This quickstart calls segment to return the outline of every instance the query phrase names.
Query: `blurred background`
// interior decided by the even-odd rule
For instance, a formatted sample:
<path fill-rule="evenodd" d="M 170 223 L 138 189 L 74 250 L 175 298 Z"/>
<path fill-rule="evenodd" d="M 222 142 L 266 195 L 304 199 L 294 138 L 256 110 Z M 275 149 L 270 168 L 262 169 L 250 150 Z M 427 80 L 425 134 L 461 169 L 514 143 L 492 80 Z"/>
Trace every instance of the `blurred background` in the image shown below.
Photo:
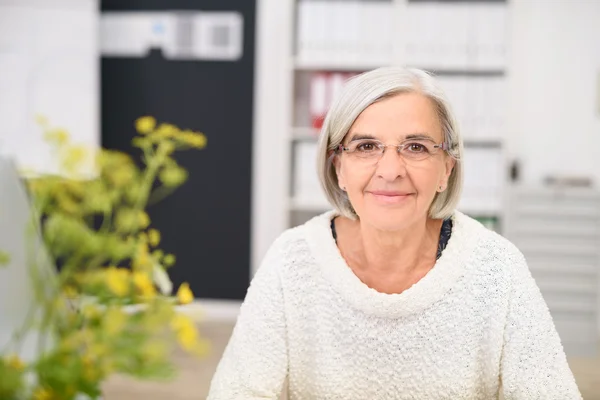
<path fill-rule="evenodd" d="M 66 128 L 76 142 L 131 152 L 134 119 L 146 115 L 206 134 L 208 148 L 176 157 L 190 173 L 189 181 L 176 193 L 149 210 L 154 225 L 163 232 L 163 247 L 179 259 L 171 277 L 176 285 L 187 280 L 194 291 L 204 330 L 213 342 L 213 355 L 201 362 L 179 359 L 183 373 L 174 385 L 136 384 L 115 378 L 107 389 L 106 398 L 202 398 L 250 281 L 268 247 L 281 232 L 329 209 L 316 177 L 316 141 L 321 123 L 333 96 L 348 77 L 383 65 L 403 65 L 424 68 L 436 75 L 454 107 L 465 142 L 465 190 L 459 209 L 512 240 L 523 252 L 553 316 L 585 399 L 600 398 L 600 155 L 600 1 L 591 0 L 131 0 L 0 0 L 0 153 L 13 157 L 21 168 L 50 173 L 55 166 L 34 117 L 43 114 L 52 125 Z"/>

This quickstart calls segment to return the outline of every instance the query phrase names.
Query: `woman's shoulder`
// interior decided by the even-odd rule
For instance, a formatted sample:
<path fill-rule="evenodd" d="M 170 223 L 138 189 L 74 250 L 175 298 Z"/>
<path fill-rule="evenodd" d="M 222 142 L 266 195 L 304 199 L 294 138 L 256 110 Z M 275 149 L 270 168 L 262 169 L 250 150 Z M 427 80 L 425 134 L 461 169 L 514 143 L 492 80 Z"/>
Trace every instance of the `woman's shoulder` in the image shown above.
<path fill-rule="evenodd" d="M 273 243 L 271 247 L 277 250 L 281 256 L 288 257 L 296 257 L 304 253 L 318 250 L 316 245 L 326 240 L 334 240 L 330 228 L 331 218 L 337 213 L 333 210 L 322 213 L 311 218 L 303 223 L 287 229 L 280 233 Z"/>
<path fill-rule="evenodd" d="M 488 264 L 495 264 L 504 269 L 511 267 L 526 267 L 525 257 L 521 251 L 512 241 L 505 237 L 500 233 L 485 226 L 480 222 L 473 218 L 457 211 L 454 217 L 455 221 L 459 222 L 464 236 L 469 238 L 475 242 L 473 255 Z"/>

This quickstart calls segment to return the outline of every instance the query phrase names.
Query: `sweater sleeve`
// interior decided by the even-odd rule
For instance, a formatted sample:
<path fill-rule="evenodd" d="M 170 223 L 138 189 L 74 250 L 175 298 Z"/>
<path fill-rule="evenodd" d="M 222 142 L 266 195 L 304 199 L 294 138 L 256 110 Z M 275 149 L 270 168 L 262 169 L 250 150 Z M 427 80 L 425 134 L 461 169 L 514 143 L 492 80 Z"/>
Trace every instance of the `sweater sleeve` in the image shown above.
<path fill-rule="evenodd" d="M 281 237 L 271 246 L 251 283 L 241 308 L 234 330 L 213 377 L 207 400 L 222 400 L 279 399 L 287 373 L 287 352 L 286 329 L 281 281 L 279 276 L 282 259 Z"/>
<path fill-rule="evenodd" d="M 504 340 L 501 369 L 501 376 L 505 399 L 510 400 L 538 399 L 551 400 L 569 400 L 582 398 L 570 369 L 558 334 L 546 303 L 528 268 L 523 256 L 519 253 L 512 278 L 512 288 Z"/>

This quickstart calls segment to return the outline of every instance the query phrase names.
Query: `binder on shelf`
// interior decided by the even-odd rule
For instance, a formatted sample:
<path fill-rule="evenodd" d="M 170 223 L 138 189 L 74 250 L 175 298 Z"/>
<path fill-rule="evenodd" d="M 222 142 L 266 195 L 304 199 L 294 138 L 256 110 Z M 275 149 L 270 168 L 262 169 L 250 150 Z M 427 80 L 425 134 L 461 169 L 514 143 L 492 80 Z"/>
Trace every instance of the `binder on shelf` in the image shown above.
<path fill-rule="evenodd" d="M 328 108 L 328 86 L 329 74 L 325 72 L 316 72 L 311 75 L 310 86 L 310 96 L 309 105 L 312 127 L 317 130 L 321 128 Z"/>
<path fill-rule="evenodd" d="M 326 114 L 332 102 L 339 93 L 343 86 L 346 80 L 353 76 L 353 73 L 331 72 L 324 72 L 320 71 L 312 74 L 310 80 L 310 94 L 309 105 L 311 124 L 312 128 L 318 131 L 322 126 Z"/>
<path fill-rule="evenodd" d="M 484 141 L 488 142 L 492 141 L 501 142 L 504 135 L 505 121 L 507 117 L 506 100 L 507 80 L 502 76 L 479 76 L 458 75 L 454 76 L 440 76 L 436 78 L 444 90 L 455 113 L 462 133 L 465 140 Z"/>
<path fill-rule="evenodd" d="M 390 64 L 394 42 L 392 2 L 388 1 L 367 2 L 363 1 L 356 2 L 352 1 L 344 2 L 336 1 L 317 0 L 313 1 L 301 1 L 298 5 L 297 40 L 297 60 L 300 65 L 334 65 L 355 64 L 367 60 L 374 65 L 381 65 Z"/>
<path fill-rule="evenodd" d="M 467 3 L 408 2 L 407 15 L 408 26 L 405 47 L 407 60 L 409 64 L 431 69 L 468 71 L 469 70 L 504 70 L 506 63 L 505 51 L 507 8 L 506 3 Z"/>

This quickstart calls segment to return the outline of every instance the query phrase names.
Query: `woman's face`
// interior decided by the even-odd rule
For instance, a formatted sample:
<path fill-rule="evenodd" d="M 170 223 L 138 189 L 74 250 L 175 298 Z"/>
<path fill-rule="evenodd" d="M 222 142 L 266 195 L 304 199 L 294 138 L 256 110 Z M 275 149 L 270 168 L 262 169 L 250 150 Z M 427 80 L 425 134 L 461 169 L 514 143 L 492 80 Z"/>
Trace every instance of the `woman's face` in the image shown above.
<path fill-rule="evenodd" d="M 342 142 L 343 146 L 351 150 L 356 148 L 356 152 L 343 151 L 336 156 L 335 163 L 340 187 L 347 192 L 350 202 L 363 223 L 369 224 L 379 229 L 389 231 L 403 229 L 426 217 L 430 206 L 437 192 L 446 189 L 448 179 L 455 162 L 445 151 L 431 147 L 440 144 L 444 141 L 442 128 L 434 103 L 424 95 L 417 93 L 403 93 L 380 101 L 371 105 L 360 114 Z M 387 146 L 381 156 L 366 155 L 372 152 L 379 153 L 375 145 L 379 142 Z M 400 154 L 392 145 L 409 144 Z M 433 152 L 426 152 L 424 144 Z"/>

